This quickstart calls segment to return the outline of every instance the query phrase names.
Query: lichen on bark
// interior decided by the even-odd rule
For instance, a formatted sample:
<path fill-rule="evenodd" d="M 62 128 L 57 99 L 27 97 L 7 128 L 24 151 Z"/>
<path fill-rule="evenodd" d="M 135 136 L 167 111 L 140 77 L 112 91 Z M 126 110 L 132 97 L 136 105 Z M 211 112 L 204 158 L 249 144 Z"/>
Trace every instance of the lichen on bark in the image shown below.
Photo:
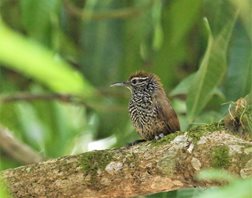
<path fill-rule="evenodd" d="M 85 180 L 87 184 L 90 188 L 98 190 L 101 189 L 103 184 L 100 183 L 99 174 L 99 173 L 104 171 L 106 166 L 111 162 L 113 158 L 111 153 L 109 152 L 111 151 L 91 151 L 93 152 L 88 152 L 84 155 L 81 156 L 80 161 L 80 162 L 84 176 L 85 176 L 86 180 Z"/>

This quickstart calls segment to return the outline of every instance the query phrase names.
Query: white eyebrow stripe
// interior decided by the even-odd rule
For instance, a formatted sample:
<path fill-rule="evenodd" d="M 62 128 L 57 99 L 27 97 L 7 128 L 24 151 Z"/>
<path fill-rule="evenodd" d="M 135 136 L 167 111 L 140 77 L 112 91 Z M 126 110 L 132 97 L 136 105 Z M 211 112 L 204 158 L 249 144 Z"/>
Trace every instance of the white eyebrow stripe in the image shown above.
<path fill-rule="evenodd" d="M 149 78 L 150 77 L 135 77 L 131 79 L 140 80 L 145 80 Z"/>

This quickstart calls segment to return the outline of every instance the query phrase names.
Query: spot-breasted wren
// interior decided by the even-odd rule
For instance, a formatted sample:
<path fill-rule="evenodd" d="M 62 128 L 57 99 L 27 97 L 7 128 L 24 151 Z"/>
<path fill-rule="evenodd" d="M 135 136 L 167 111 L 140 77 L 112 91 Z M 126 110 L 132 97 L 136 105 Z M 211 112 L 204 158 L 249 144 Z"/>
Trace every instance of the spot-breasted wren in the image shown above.
<path fill-rule="evenodd" d="M 163 86 L 158 76 L 154 74 L 140 71 L 130 76 L 128 80 L 124 82 L 120 82 L 112 84 L 111 86 L 123 86 L 128 88 L 131 92 L 131 97 L 128 108 L 131 119 L 134 127 L 141 137 L 145 140 L 159 139 L 168 134 L 180 130 L 180 126 L 179 121 L 177 115 L 166 96 Z"/>

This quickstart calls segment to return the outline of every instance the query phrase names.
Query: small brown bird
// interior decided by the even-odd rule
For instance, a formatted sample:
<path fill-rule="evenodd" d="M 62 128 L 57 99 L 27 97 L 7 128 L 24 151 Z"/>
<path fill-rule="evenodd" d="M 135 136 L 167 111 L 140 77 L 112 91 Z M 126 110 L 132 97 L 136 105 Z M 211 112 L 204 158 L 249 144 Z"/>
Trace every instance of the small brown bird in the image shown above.
<path fill-rule="evenodd" d="M 128 108 L 133 125 L 136 129 L 140 136 L 145 140 L 159 139 L 168 134 L 180 130 L 179 121 L 175 112 L 171 106 L 169 101 L 166 96 L 163 86 L 158 76 L 154 74 L 141 71 L 134 74 L 130 76 L 128 80 L 124 82 L 120 82 L 112 84 L 111 86 L 124 86 L 128 88 L 131 92 L 131 97 Z"/>

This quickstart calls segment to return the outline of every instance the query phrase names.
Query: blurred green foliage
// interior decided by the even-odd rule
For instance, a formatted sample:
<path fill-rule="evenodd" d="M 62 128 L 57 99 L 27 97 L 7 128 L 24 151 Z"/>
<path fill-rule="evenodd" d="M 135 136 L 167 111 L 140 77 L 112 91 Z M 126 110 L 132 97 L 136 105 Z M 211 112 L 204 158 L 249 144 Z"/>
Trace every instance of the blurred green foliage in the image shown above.
<path fill-rule="evenodd" d="M 46 157 L 53 157 L 82 152 L 92 149 L 120 146 L 138 138 L 132 127 L 128 117 L 127 108 L 127 103 L 129 96 L 127 90 L 110 89 L 109 85 L 115 81 L 124 80 L 132 73 L 138 70 L 144 70 L 156 73 L 160 76 L 168 95 L 172 97 L 172 103 L 179 116 L 183 131 L 194 124 L 218 121 L 227 112 L 227 106 L 221 105 L 252 93 L 252 32 L 251 28 L 252 14 L 252 2 L 248 0 L 222 0 L 218 1 L 206 0 L 175 0 L 171 1 L 153 0 L 109 0 L 105 1 L 89 0 L 42 0 L 0 0 L 0 123 L 10 129 L 16 137 L 36 150 Z M 20 92 L 30 95 L 56 93 L 73 94 L 73 98 L 67 102 L 63 100 L 24 100 L 8 103 L 3 101 L 4 96 L 14 96 Z M 6 155 L 1 156 L 1 168 L 15 167 L 20 164 Z M 191 191 L 184 192 L 188 198 Z M 175 192 L 176 196 L 180 197 L 179 192 Z"/>
<path fill-rule="evenodd" d="M 220 188 L 214 187 L 212 187 L 207 189 L 205 188 L 179 190 L 181 191 L 164 192 L 148 196 L 146 197 L 150 198 L 163 198 L 167 197 L 178 198 L 219 198 L 227 197 L 238 198 L 250 198 L 252 193 L 251 185 L 252 183 L 252 179 L 250 178 L 239 179 L 227 172 L 223 170 L 217 169 L 206 169 L 208 170 L 201 171 L 197 176 L 197 180 L 208 181 L 223 182 L 227 182 L 230 184 Z"/>
<path fill-rule="evenodd" d="M 5 198 L 11 198 L 11 196 L 10 196 L 8 191 L 6 189 L 5 185 L 3 181 L 0 181 L 1 182 L 0 185 L 0 197 Z"/>

